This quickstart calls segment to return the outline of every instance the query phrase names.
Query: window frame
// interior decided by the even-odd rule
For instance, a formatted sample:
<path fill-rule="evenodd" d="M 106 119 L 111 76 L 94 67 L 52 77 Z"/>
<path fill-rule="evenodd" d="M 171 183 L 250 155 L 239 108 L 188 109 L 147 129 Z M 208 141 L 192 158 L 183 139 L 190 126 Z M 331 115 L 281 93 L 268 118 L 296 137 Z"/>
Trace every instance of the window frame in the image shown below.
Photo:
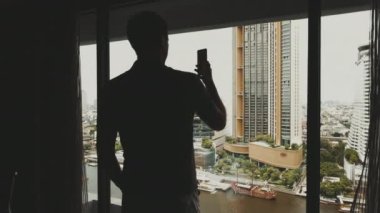
<path fill-rule="evenodd" d="M 319 180 L 320 154 L 320 63 L 320 44 L 321 36 L 320 32 L 321 18 L 321 0 L 309 0 L 308 13 L 309 11 L 308 22 L 308 78 L 307 83 L 308 87 L 307 98 L 307 159 L 307 189 L 306 212 L 319 212 L 320 208 L 320 184 Z M 96 23 L 97 31 L 96 45 L 97 45 L 97 102 L 98 116 L 97 121 L 98 129 L 103 123 L 102 114 L 103 104 L 102 96 L 105 83 L 110 80 L 110 68 L 109 64 L 110 60 L 109 47 L 110 42 L 109 35 L 109 17 L 110 7 L 106 1 L 100 1 L 96 11 L 97 19 Z M 110 180 L 105 171 L 102 156 L 98 156 L 98 213 L 110 213 Z M 101 140 L 99 136 L 102 133 L 97 134 L 97 141 Z"/>

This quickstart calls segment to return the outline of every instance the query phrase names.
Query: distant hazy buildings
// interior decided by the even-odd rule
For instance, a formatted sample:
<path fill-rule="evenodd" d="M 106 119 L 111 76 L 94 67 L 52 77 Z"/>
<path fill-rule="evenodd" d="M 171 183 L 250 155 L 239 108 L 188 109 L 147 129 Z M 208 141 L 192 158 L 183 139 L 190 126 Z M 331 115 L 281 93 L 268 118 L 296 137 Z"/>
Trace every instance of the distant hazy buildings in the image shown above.
<path fill-rule="evenodd" d="M 233 133 L 235 137 L 243 139 L 244 142 L 250 142 L 258 135 L 271 135 L 274 139 L 276 145 L 302 144 L 301 115 L 299 101 L 298 34 L 298 28 L 292 21 L 283 21 L 281 22 L 267 23 L 237 27 L 235 30 L 234 52 L 235 58 L 234 82 L 233 123 Z"/>
<path fill-rule="evenodd" d="M 365 45 L 358 48 L 358 59 L 356 63 L 360 78 L 358 80 L 359 85 L 357 89 L 356 99 L 354 105 L 354 110 L 350 131 L 348 142 L 348 147 L 353 149 L 357 151 L 359 155 L 360 160 L 364 162 L 365 150 L 367 145 L 369 125 L 369 114 L 370 82 L 371 82 L 370 75 L 369 47 L 369 45 Z"/>

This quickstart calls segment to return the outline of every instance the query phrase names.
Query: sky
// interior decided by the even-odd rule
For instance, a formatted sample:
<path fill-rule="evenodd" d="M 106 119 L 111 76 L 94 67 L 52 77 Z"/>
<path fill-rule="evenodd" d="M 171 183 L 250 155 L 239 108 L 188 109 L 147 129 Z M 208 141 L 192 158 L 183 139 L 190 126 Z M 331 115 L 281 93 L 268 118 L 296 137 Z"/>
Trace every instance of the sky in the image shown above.
<path fill-rule="evenodd" d="M 321 101 L 334 100 L 347 103 L 352 103 L 354 99 L 356 80 L 360 70 L 358 70 L 355 64 L 358 54 L 358 47 L 362 45 L 369 44 L 370 16 L 370 11 L 361 12 L 342 15 L 330 16 L 322 18 L 321 23 Z"/>
<path fill-rule="evenodd" d="M 360 45 L 368 44 L 369 40 L 370 11 L 322 17 L 321 24 L 321 101 L 336 101 L 344 103 L 352 103 L 354 99 L 356 80 L 359 71 L 354 64 L 357 59 L 358 49 Z M 233 66 L 232 61 L 233 57 L 232 53 L 233 43 L 232 37 L 233 33 L 233 28 L 218 29 L 187 33 L 175 34 L 169 36 L 169 52 L 166 65 L 179 70 L 194 72 L 196 61 L 196 50 L 204 48 L 208 48 L 208 56 L 213 72 L 215 83 L 221 97 L 227 108 L 228 116 L 227 132 L 231 132 L 232 108 L 232 76 Z M 88 45 L 80 47 L 82 84 L 82 90 L 85 91 L 85 98 L 87 103 L 93 104 L 96 97 L 96 45 Z M 119 41 L 110 43 L 110 72 L 111 78 L 115 77 L 120 74 L 129 69 L 132 64 L 136 59 L 136 56 L 128 41 Z M 293 20 L 299 27 L 299 57 L 300 101 L 301 105 L 306 103 L 307 85 L 307 19 Z"/>

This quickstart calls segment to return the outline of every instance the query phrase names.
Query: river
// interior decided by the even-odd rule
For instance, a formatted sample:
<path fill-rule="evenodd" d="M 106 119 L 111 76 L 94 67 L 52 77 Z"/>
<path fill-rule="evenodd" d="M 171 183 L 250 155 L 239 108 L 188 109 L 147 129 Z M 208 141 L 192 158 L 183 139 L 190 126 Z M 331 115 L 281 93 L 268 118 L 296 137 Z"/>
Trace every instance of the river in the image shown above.
<path fill-rule="evenodd" d="M 201 212 L 204 213 L 305 213 L 306 209 L 306 199 L 302 197 L 291 195 L 284 193 L 278 192 L 276 200 L 267 200 L 250 197 L 242 195 L 235 195 L 231 189 L 226 192 L 219 191 L 213 194 L 205 192 L 201 192 L 200 199 Z M 97 193 L 97 167 L 86 166 L 86 171 L 88 179 L 88 192 L 95 194 Z M 331 205 L 321 204 L 320 213 L 337 213 L 337 206 Z M 113 198 L 121 199 L 121 192 L 113 183 L 111 186 L 111 194 Z"/>

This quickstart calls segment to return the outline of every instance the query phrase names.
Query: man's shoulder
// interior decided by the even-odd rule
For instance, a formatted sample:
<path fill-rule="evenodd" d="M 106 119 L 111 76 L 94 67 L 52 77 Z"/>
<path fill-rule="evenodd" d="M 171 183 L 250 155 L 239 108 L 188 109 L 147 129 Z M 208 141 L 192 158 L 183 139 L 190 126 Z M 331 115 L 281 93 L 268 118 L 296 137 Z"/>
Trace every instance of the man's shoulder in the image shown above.
<path fill-rule="evenodd" d="M 114 78 L 108 81 L 107 80 L 106 87 L 108 89 L 112 89 L 119 86 L 124 84 L 126 80 L 127 81 L 128 81 L 130 73 L 130 70 L 129 70 L 127 71 L 126 71 L 118 76 L 117 76 Z"/>
<path fill-rule="evenodd" d="M 169 74 L 170 75 L 174 77 L 175 78 L 183 79 L 186 80 L 193 81 L 197 79 L 198 79 L 198 75 L 194 74 L 196 73 L 190 73 L 192 72 L 185 71 L 174 69 L 170 67 L 167 67 L 167 71 Z"/>
<path fill-rule="evenodd" d="M 184 83 L 187 82 L 191 84 L 194 83 L 199 80 L 199 78 L 197 74 L 191 72 L 174 69 L 170 67 L 165 67 L 164 75 L 160 74 L 159 73 L 159 76 L 152 77 L 158 79 L 155 77 L 157 77 L 162 80 L 164 80 L 159 77 L 164 77 L 168 80 L 173 81 L 172 80 Z M 139 73 L 132 71 L 134 70 L 130 70 L 126 71 L 120 75 L 112 79 L 106 83 L 106 90 L 117 90 L 124 85 L 128 85 L 126 84 L 132 85 L 136 84 L 139 79 L 140 75 L 135 75 Z M 145 81 L 147 76 L 145 76 L 144 75 Z"/>

